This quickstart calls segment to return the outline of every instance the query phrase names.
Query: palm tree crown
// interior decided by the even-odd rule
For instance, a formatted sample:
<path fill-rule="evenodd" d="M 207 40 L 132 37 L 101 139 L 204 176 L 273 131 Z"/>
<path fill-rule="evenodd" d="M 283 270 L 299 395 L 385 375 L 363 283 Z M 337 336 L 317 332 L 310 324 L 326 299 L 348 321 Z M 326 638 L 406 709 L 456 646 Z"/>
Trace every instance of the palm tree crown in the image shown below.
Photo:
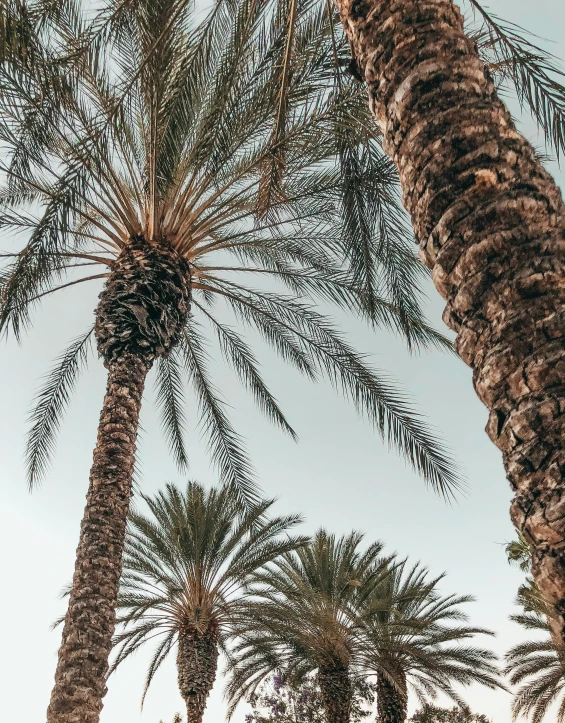
<path fill-rule="evenodd" d="M 256 578 L 257 602 L 251 602 L 240 624 L 239 637 L 232 651 L 228 669 L 231 675 L 226 690 L 233 710 L 240 700 L 252 695 L 265 676 L 282 667 L 288 676 L 299 681 L 312 672 L 317 672 L 327 716 L 330 721 L 348 719 L 352 696 L 351 673 L 357 664 L 365 603 L 373 590 L 388 573 L 390 558 L 382 558 L 382 544 L 373 542 L 365 551 L 360 550 L 363 536 L 355 532 L 339 539 L 321 529 L 310 544 L 278 559 Z"/>
<path fill-rule="evenodd" d="M 0 282 L 0 327 L 21 335 L 38 300 L 73 285 L 110 279 L 97 312 L 96 339 L 105 360 L 129 333 L 124 320 L 136 322 L 135 354 L 150 346 L 157 361 L 157 386 L 165 430 L 179 465 L 187 462 L 183 438 L 183 373 L 191 380 L 214 457 L 225 480 L 239 484 L 243 494 L 252 495 L 252 470 L 210 377 L 207 332 L 217 339 L 221 352 L 269 418 L 294 437 L 294 432 L 262 377 L 250 346 L 222 313 L 257 332 L 281 357 L 311 379 L 324 374 L 357 405 L 433 485 L 448 491 L 458 479 L 440 446 L 388 380 L 373 372 L 310 301 L 316 298 L 353 310 L 402 333 L 412 346 L 447 343 L 424 322 L 416 299 L 421 268 L 413 256 L 396 193 L 394 168 L 381 152 L 377 132 L 358 87 L 347 77 L 333 85 L 335 42 L 325 8 L 297 7 L 291 37 L 283 13 L 264 2 L 218 2 L 202 21 L 189 3 L 166 0 L 120 3 L 108 2 L 91 24 L 84 20 L 81 3 L 52 6 L 41 22 L 52 30 L 35 50 L 36 73 L 6 63 L 2 69 L 0 111 L 2 139 L 10 155 L 2 167 L 8 180 L 1 194 L 1 227 L 27 234 L 26 244 L 9 254 Z M 31 485 L 44 473 L 62 411 L 90 346 L 90 330 L 61 356 L 39 398 L 29 437 L 28 474 Z M 155 332 L 165 304 L 156 281 L 134 303 L 129 286 L 117 319 L 108 311 L 124 281 L 112 285 L 111 276 L 148 251 L 148 245 L 164 252 L 151 262 L 162 268 L 166 254 L 190 287 L 179 296 L 190 312 L 167 316 L 167 334 Z M 283 72 L 286 45 L 292 44 L 292 67 Z M 179 306 L 174 295 L 167 297 L 170 309 Z M 55 107 L 45 101 L 53 94 L 59 100 Z"/>
<path fill-rule="evenodd" d="M 153 498 L 143 497 L 151 513 L 148 517 L 138 512 L 130 513 L 126 542 L 122 580 L 118 604 L 118 622 L 124 628 L 114 640 L 118 650 L 111 671 L 149 641 L 161 638 L 149 666 L 143 697 L 162 662 L 183 637 L 211 636 L 215 650 L 213 677 L 218 649 L 224 646 L 231 633 L 238 608 L 247 594 L 250 577 L 261 567 L 306 542 L 306 538 L 288 535 L 288 531 L 301 520 L 298 516 L 267 518 L 273 501 L 262 501 L 251 510 L 242 510 L 238 497 L 232 487 L 206 489 L 196 482 L 189 482 L 184 492 L 171 484 Z"/>
<path fill-rule="evenodd" d="M 454 685 L 478 683 L 494 689 L 500 685 L 498 669 L 495 664 L 496 656 L 490 651 L 465 643 L 480 634 L 493 635 L 487 630 L 467 625 L 468 616 L 461 610 L 461 605 L 473 600 L 471 596 L 441 595 L 437 587 L 442 578 L 430 579 L 426 570 L 418 565 L 408 569 L 406 561 L 393 568 L 374 592 L 365 617 L 367 621 L 361 665 L 367 674 L 376 674 L 378 679 L 378 700 L 380 720 L 384 723 L 403 723 L 406 718 L 408 689 L 412 689 L 421 702 L 442 692 L 460 705 L 465 705 Z"/>

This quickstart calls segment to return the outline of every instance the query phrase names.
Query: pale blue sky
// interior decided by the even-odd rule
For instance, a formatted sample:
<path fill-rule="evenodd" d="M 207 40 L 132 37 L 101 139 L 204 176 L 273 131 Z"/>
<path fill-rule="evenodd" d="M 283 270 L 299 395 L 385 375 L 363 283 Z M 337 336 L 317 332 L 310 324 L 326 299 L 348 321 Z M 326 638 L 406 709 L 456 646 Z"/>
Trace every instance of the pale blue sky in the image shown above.
<path fill-rule="evenodd" d="M 498 631 L 493 646 L 500 654 L 522 634 L 508 619 L 521 574 L 507 565 L 501 545 L 513 536 L 508 514 L 510 495 L 499 455 L 483 431 L 488 415 L 472 391 L 470 370 L 458 360 L 435 352 L 409 359 L 401 344 L 385 334 L 374 335 L 360 325 L 350 325 L 351 339 L 381 367 L 398 377 L 450 443 L 468 478 L 468 493 L 453 506 L 445 506 L 351 410 L 324 385 L 311 386 L 267 354 L 266 374 L 301 438 L 297 446 L 268 425 L 226 371 L 221 383 L 234 408 L 234 418 L 246 437 L 266 495 L 279 497 L 279 512 L 302 511 L 308 532 L 322 525 L 340 534 L 358 528 L 386 543 L 387 549 L 426 563 L 434 573 L 447 572 L 444 591 L 475 594 L 477 602 L 467 608 L 475 623 Z M 0 545 L 3 550 L 3 593 L 0 599 L 0 617 L 4 621 L 0 665 L 0 721 L 35 723 L 43 721 L 53 677 L 59 634 L 48 628 L 65 607 L 57 598 L 62 587 L 70 580 L 104 384 L 102 364 L 94 361 L 79 385 L 61 434 L 55 461 L 41 489 L 30 495 L 24 481 L 23 448 L 26 416 L 33 392 L 52 360 L 89 322 L 99 289 L 93 285 L 87 289 L 69 290 L 46 303 L 23 347 L 1 345 L 0 376 L 3 381 L 0 430 L 2 468 Z M 169 723 L 175 711 L 182 710 L 173 659 L 158 674 L 141 715 L 138 704 L 148 655 L 141 653 L 112 678 L 101 723 Z M 565 5 L 559 0 L 490 0 L 489 9 L 554 42 L 552 52 L 565 58 Z M 140 444 L 144 491 L 153 492 L 168 480 L 182 482 L 164 447 L 149 383 L 142 418 L 143 432 Z M 506 693 L 473 689 L 468 698 L 473 708 L 490 716 L 494 723 L 510 723 L 509 699 Z M 216 480 L 197 432 L 190 437 L 191 476 L 208 484 Z M 204 723 L 224 721 L 220 686 L 215 687 Z M 440 327 L 442 304 L 434 289 L 430 287 L 430 317 Z M 536 137 L 532 123 L 523 125 L 528 137 Z M 563 187 L 565 174 L 551 166 Z"/>

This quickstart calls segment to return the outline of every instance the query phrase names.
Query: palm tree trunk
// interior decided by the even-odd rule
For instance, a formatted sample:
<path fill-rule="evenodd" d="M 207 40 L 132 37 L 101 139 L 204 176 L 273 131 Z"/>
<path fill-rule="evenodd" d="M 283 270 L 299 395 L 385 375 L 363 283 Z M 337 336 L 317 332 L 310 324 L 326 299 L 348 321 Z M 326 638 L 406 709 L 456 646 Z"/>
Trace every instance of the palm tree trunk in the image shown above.
<path fill-rule="evenodd" d="M 326 717 L 326 723 L 349 723 L 353 695 L 351 681 L 349 675 L 347 666 L 340 662 L 335 662 L 334 664 L 318 668 L 318 681 L 320 686 L 322 702 Z"/>
<path fill-rule="evenodd" d="M 405 723 L 407 712 L 407 704 L 406 683 L 404 673 L 399 676 L 404 683 L 403 690 L 392 684 L 385 674 L 380 671 L 377 676 L 377 723 Z"/>
<path fill-rule="evenodd" d="M 82 522 L 72 590 L 65 622 L 55 678 L 55 685 L 47 715 L 47 723 L 97 723 L 102 707 L 102 699 L 106 691 L 105 680 L 115 623 L 115 606 L 120 578 L 125 528 L 130 498 L 138 422 L 144 384 L 148 369 L 147 363 L 132 356 L 110 366 L 106 394 L 101 415 L 84 517 Z"/>
<path fill-rule="evenodd" d="M 164 241 L 148 242 L 141 236 L 129 240 L 115 262 L 97 308 L 95 330 L 99 352 L 108 370 L 107 390 L 101 414 L 86 506 L 81 529 L 72 588 L 59 655 L 54 685 L 46 723 L 98 723 L 106 688 L 105 682 L 115 623 L 115 610 L 122 564 L 122 555 L 131 490 L 139 415 L 146 376 L 155 358 L 167 354 L 177 342 L 186 323 L 190 302 L 190 270 L 186 261 Z"/>
<path fill-rule="evenodd" d="M 218 633 L 213 629 L 202 632 L 198 631 L 191 627 L 187 627 L 179 632 L 177 661 L 178 679 L 179 690 L 186 704 L 187 716 L 187 723 L 201 723 L 206 706 L 207 699 L 212 688 L 216 677 L 218 658 Z"/>
<path fill-rule="evenodd" d="M 383 132 L 384 148 L 398 167 L 406 210 L 410 212 L 422 259 L 432 270 L 433 283 L 448 302 L 443 319 L 458 334 L 456 348 L 462 359 L 473 368 L 475 390 L 490 412 L 487 434 L 502 451 L 508 479 L 516 494 L 511 507 L 512 520 L 533 545 L 533 574 L 541 592 L 556 608 L 555 634 L 565 643 L 565 343 L 564 307 L 565 293 L 565 209 L 559 189 L 537 159 L 529 143 L 518 133 L 478 55 L 475 43 L 464 35 L 462 15 L 451 0 L 335 0 L 354 51 L 357 67 L 368 83 L 370 105 Z"/>

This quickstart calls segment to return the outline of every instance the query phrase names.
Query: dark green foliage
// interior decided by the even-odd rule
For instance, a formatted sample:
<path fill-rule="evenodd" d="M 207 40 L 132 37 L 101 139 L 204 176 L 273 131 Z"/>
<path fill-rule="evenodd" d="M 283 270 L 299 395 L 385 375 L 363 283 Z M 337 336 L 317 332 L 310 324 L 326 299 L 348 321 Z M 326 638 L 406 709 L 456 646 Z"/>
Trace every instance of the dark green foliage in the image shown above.
<path fill-rule="evenodd" d="M 422 708 L 415 712 L 410 719 L 410 723 L 492 723 L 485 715 L 473 713 L 467 706 L 455 707 L 448 709 L 429 704 L 425 704 Z"/>
<path fill-rule="evenodd" d="M 309 676 L 300 685 L 293 685 L 278 671 L 261 684 L 256 694 L 251 698 L 252 712 L 246 715 L 245 723 L 326 723 L 322 705 L 321 693 L 315 677 Z M 360 678 L 354 682 L 354 693 L 350 719 L 351 723 L 358 723 L 368 718 L 372 713 L 372 707 L 374 703 L 374 687 Z"/>

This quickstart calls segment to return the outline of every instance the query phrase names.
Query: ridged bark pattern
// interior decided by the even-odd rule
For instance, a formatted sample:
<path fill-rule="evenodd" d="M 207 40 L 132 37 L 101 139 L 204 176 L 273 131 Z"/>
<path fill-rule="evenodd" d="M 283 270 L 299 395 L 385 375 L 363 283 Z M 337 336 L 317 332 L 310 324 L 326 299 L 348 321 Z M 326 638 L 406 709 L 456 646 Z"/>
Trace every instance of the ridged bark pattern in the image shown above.
<path fill-rule="evenodd" d="M 404 680 L 404 691 L 393 685 L 387 677 L 382 673 L 377 674 L 377 723 L 405 723 L 407 714 L 407 705 L 406 684 L 405 677 L 401 673 L 399 677 Z"/>
<path fill-rule="evenodd" d="M 353 695 L 352 686 L 347 667 L 341 663 L 336 661 L 333 665 L 324 666 L 319 668 L 318 675 L 318 681 L 320 686 L 322 703 L 323 704 L 327 723 L 349 723 Z"/>
<path fill-rule="evenodd" d="M 101 295 L 96 314 L 95 330 L 99 351 L 106 364 L 127 354 L 133 354 L 150 362 L 169 353 L 178 340 L 187 320 L 190 302 L 190 269 L 186 260 L 165 241 L 151 243 L 140 236 L 131 239 L 121 252 L 112 269 L 112 273 Z"/>
<path fill-rule="evenodd" d="M 177 662 L 178 680 L 179 690 L 185 702 L 187 711 L 187 723 L 201 723 L 206 706 L 207 699 L 215 681 L 217 671 L 218 655 L 218 636 L 215 630 L 200 632 L 192 628 L 188 627 L 179 631 Z"/>
<path fill-rule="evenodd" d="M 463 360 L 473 368 L 475 390 L 490 412 L 487 433 L 502 451 L 507 476 L 516 494 L 510 510 L 514 523 L 534 545 L 533 574 L 542 594 L 557 607 L 556 635 L 565 642 L 565 446 L 565 357 L 564 353 L 565 245 L 565 207 L 558 187 L 537 159 L 531 145 L 516 131 L 508 111 L 496 95 L 494 84 L 478 55 L 475 43 L 464 35 L 461 11 L 449 0 L 336 0 L 344 26 L 353 46 L 357 64 L 368 83 L 370 104 L 384 136 L 384 148 L 398 167 L 405 205 L 411 216 L 422 259 L 432 270 L 434 284 L 447 301 L 444 320 L 457 334 L 456 349 Z"/>
<path fill-rule="evenodd" d="M 65 621 L 53 693 L 47 715 L 47 723 L 97 723 L 106 689 L 105 680 L 115 623 L 115 607 L 121 571 L 126 520 L 129 507 L 139 413 L 148 364 L 134 356 L 127 356 L 121 362 L 110 364 L 106 394 L 101 414 L 84 517 L 82 522 L 71 595 Z"/>

